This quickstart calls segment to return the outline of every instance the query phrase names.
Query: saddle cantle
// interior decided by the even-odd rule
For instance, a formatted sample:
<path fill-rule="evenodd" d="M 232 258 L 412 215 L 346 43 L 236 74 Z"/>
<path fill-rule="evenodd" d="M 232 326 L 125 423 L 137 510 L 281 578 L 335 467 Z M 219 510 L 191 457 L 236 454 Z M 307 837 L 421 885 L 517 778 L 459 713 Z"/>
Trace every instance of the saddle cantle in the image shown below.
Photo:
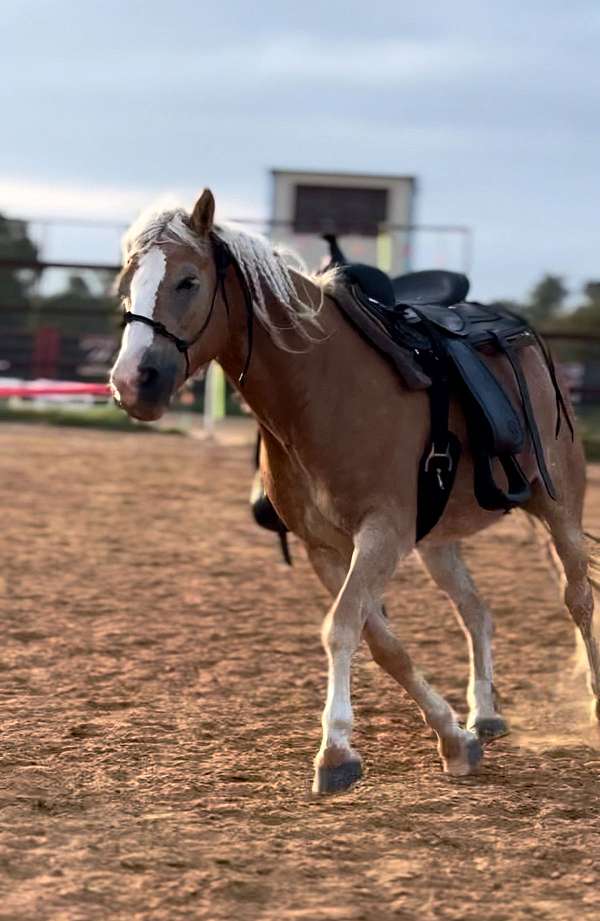
<path fill-rule="evenodd" d="M 359 287 L 359 278 L 348 265 L 343 270 L 346 282 L 331 292 L 334 301 L 356 329 L 392 363 L 408 389 L 427 389 L 430 400 L 431 438 L 419 467 L 418 490 L 417 541 L 423 538 L 441 518 L 453 484 L 462 446 L 449 428 L 450 392 L 459 399 L 465 415 L 474 465 L 474 493 L 479 504 L 487 510 L 510 509 L 527 501 L 532 489 L 517 457 L 530 441 L 541 477 L 549 496 L 557 498 L 546 462 L 519 354 L 520 349 L 537 344 L 541 349 L 555 389 L 557 409 L 557 435 L 562 412 L 573 434 L 572 425 L 557 381 L 552 360 L 540 338 L 524 319 L 502 309 L 462 300 L 469 290 L 468 278 L 455 272 L 419 272 L 393 280 L 394 304 L 382 303 Z M 520 396 L 520 406 L 515 406 L 486 361 L 486 354 L 504 354 L 513 371 Z M 505 473 L 506 486 L 496 482 L 496 460 Z"/>

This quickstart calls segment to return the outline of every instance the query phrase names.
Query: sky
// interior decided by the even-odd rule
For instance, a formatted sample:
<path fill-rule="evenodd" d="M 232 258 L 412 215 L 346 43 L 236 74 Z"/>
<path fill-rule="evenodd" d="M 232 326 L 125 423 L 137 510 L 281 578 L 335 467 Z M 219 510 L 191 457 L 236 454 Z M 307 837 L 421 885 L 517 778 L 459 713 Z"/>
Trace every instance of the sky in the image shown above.
<path fill-rule="evenodd" d="M 480 299 L 523 298 L 545 271 L 563 276 L 575 303 L 585 279 L 600 278 L 600 2 L 596 0 L 491 0 L 328 2 L 161 0 L 83 0 L 11 0 L 2 10 L 0 104 L 0 211 L 14 216 L 91 218 L 124 223 L 155 198 L 166 196 L 191 204 L 204 185 L 213 188 L 220 217 L 265 217 L 270 206 L 268 171 L 271 167 L 416 175 L 418 181 L 416 222 L 469 225 L 474 233 L 473 295 Z M 58 238 L 74 258 L 116 258 L 116 232 L 111 229 L 89 235 L 72 227 Z"/>

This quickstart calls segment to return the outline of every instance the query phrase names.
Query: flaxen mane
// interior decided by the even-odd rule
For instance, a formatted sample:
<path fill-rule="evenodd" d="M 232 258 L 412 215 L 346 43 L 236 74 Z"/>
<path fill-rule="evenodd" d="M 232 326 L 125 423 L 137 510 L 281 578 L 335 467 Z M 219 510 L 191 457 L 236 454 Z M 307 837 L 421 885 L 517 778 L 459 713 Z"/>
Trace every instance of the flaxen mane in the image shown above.
<path fill-rule="evenodd" d="M 302 260 L 295 254 L 286 250 L 274 250 L 268 240 L 259 235 L 246 232 L 230 224 L 222 223 L 214 227 L 214 234 L 224 242 L 237 262 L 246 282 L 253 293 L 256 316 L 281 348 L 291 350 L 280 334 L 286 329 L 292 329 L 306 340 L 313 341 L 313 331 L 319 330 L 319 313 L 323 302 L 324 290 L 334 277 L 335 271 L 318 276 L 309 274 Z M 182 207 L 168 210 L 144 212 L 132 225 L 124 236 L 122 246 L 123 263 L 157 245 L 172 244 L 184 244 L 202 252 L 206 252 L 207 242 L 192 230 L 188 213 Z M 289 325 L 282 327 L 275 323 L 269 312 L 267 294 L 272 295 L 285 307 Z M 317 304 L 312 303 L 305 281 L 316 285 L 321 293 Z"/>

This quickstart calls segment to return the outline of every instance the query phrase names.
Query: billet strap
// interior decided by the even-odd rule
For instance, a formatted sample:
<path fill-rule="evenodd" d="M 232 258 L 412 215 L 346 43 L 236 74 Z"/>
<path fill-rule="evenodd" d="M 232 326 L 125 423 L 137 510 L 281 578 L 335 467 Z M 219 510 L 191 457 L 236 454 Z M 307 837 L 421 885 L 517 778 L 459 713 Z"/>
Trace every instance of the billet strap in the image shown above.
<path fill-rule="evenodd" d="M 553 357 L 551 352 L 541 335 L 533 326 L 519 314 L 511 310 L 504 306 L 503 311 L 515 319 L 519 320 L 525 324 L 530 331 L 539 347 L 546 364 L 555 392 L 556 408 L 556 416 L 555 437 L 558 438 L 561 427 L 561 418 L 564 414 L 570 433 L 572 442 L 575 436 L 574 427 L 557 376 Z"/>
<path fill-rule="evenodd" d="M 563 414 L 571 434 L 571 441 L 574 441 L 575 434 L 573 424 L 556 374 L 556 370 L 552 354 L 543 339 L 535 329 L 531 328 L 532 333 L 542 353 L 555 391 L 556 405 L 556 418 L 555 437 L 558 438 L 561 427 L 561 419 Z"/>

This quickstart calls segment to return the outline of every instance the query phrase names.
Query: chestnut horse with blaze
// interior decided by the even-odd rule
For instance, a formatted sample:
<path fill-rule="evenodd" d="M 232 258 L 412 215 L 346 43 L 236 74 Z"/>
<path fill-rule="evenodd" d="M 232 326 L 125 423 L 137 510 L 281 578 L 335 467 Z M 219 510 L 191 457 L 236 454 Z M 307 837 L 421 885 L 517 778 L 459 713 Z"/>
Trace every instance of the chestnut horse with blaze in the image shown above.
<path fill-rule="evenodd" d="M 430 438 L 431 418 L 427 392 L 403 386 L 390 363 L 359 334 L 336 304 L 340 273 L 310 276 L 272 249 L 266 240 L 214 222 L 214 197 L 205 189 L 190 215 L 182 209 L 149 214 L 134 224 L 126 236 L 120 290 L 126 313 L 121 347 L 110 377 L 115 399 L 133 418 L 157 420 L 189 375 L 216 359 L 256 416 L 262 437 L 261 472 L 266 492 L 285 525 L 303 542 L 313 568 L 334 601 L 323 622 L 322 638 L 329 664 L 327 695 L 322 717 L 322 742 L 315 759 L 314 792 L 331 792 L 347 788 L 361 776 L 361 758 L 352 745 L 351 661 L 363 636 L 376 662 L 408 693 L 437 737 L 443 770 L 454 776 L 475 772 L 482 755 L 481 743 L 508 731 L 495 702 L 491 645 L 492 619 L 462 559 L 459 540 L 492 525 L 504 512 L 484 510 L 476 500 L 473 485 L 474 456 L 461 403 L 451 394 L 449 422 L 463 449 L 449 498 L 439 521 L 418 544 L 417 551 L 430 574 L 452 601 L 467 638 L 470 660 L 467 725 L 463 729 L 452 707 L 420 674 L 386 618 L 381 597 L 399 562 L 415 549 L 419 464 Z M 521 362 L 556 498 L 549 497 L 528 444 L 518 458 L 532 488 L 524 509 L 543 523 L 564 575 L 564 599 L 587 650 L 590 688 L 596 702 L 600 691 L 600 660 L 593 630 L 594 594 L 588 573 L 589 555 L 581 524 L 586 465 L 580 441 L 565 426 L 556 434 L 556 392 L 545 356 L 537 345 L 523 350 Z M 514 392 L 515 380 L 505 358 L 498 355 L 494 369 L 508 392 Z"/>

